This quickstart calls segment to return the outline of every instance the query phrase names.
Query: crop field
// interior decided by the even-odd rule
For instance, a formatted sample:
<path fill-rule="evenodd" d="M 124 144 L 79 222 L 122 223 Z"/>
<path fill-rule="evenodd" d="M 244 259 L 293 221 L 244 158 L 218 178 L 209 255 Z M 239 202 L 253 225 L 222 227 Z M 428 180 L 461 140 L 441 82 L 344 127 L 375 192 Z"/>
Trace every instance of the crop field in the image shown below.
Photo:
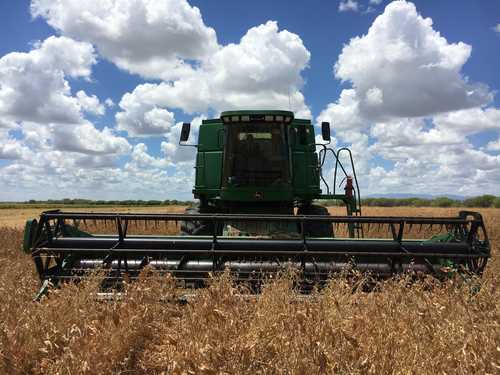
<path fill-rule="evenodd" d="M 27 219 L 38 217 L 42 211 L 49 209 L 47 208 L 42 209 L 38 208 L 7 208 L 5 209 L 0 209 L 0 227 L 10 227 L 23 228 L 24 225 Z M 177 212 L 183 212 L 186 208 L 182 206 L 158 206 L 156 207 L 115 207 L 81 208 L 61 208 L 61 210 L 66 211 L 91 212 L 117 212 L 126 213 L 143 212 L 154 213 Z"/>
<path fill-rule="evenodd" d="M 211 281 L 210 287 L 199 291 L 194 299 L 184 306 L 174 301 L 181 292 L 170 278 L 144 278 L 126 287 L 128 291 L 122 301 L 102 302 L 95 300 L 98 277 L 77 285 L 68 284 L 40 302 L 31 301 L 40 284 L 30 257 L 20 251 L 24 219 L 37 216 L 39 209 L 0 209 L 0 374 L 500 374 L 500 209 L 479 209 L 484 216 L 492 245 L 493 255 L 481 280 L 458 277 L 441 283 L 429 278 L 410 282 L 406 276 L 383 282 L 370 292 L 364 292 L 362 275 L 339 276 L 332 279 L 327 287 L 303 299 L 293 288 L 293 273 L 283 275 L 268 283 L 259 298 L 242 298 L 240 290 L 226 274 Z M 364 215 L 454 216 L 459 208 L 387 208 L 367 207 Z M 149 212 L 182 211 L 184 207 L 113 208 L 114 211 Z M 331 208 L 332 214 L 344 214 L 339 208 Z"/>

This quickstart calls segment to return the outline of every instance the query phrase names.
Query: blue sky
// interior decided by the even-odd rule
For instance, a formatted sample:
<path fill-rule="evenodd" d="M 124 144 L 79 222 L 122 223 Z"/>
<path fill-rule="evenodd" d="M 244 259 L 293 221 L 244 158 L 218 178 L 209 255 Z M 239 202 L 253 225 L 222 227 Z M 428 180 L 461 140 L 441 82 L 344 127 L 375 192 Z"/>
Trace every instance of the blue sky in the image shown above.
<path fill-rule="evenodd" d="M 500 103 L 496 92 L 500 87 L 500 3 L 493 1 L 381 1 L 377 0 L 313 1 L 183 1 L 115 0 L 92 7 L 77 0 L 57 1 L 4 1 L 0 5 L 0 187 L 0 200 L 18 200 L 75 197 L 110 199 L 189 199 L 193 177 L 193 153 L 175 146 L 181 121 L 193 121 L 195 138 L 200 119 L 213 116 L 228 108 L 288 108 L 289 98 L 297 115 L 331 122 L 336 145 L 348 145 L 354 150 L 364 195 L 391 193 L 475 195 L 485 193 L 500 194 Z"/>
<path fill-rule="evenodd" d="M 299 35 L 312 55 L 309 69 L 304 72 L 308 84 L 304 88 L 304 92 L 314 113 L 320 111 L 328 103 L 337 99 L 341 89 L 340 83 L 332 79 L 332 67 L 343 47 L 351 38 L 366 33 L 373 21 L 383 10 L 384 5 L 391 1 L 383 1 L 371 13 L 355 12 L 338 12 L 339 1 L 327 1 L 317 0 L 305 2 L 280 0 L 274 1 L 259 0 L 250 2 L 238 1 L 221 1 L 215 8 L 212 1 L 192 1 L 191 3 L 201 9 L 206 23 L 215 28 L 222 43 L 236 43 L 249 28 L 265 22 L 270 19 L 278 21 L 281 28 L 289 30 Z M 418 9 L 424 16 L 432 18 L 437 29 L 451 42 L 463 41 L 473 46 L 473 54 L 462 72 L 476 80 L 489 83 L 493 87 L 500 87 L 500 75 L 497 70 L 500 65 L 500 54 L 493 46 L 500 47 L 498 36 L 490 29 L 500 22 L 500 3 L 489 0 L 467 1 L 446 0 L 434 1 L 414 1 Z M 366 5 L 369 1 L 359 1 L 359 5 Z"/>

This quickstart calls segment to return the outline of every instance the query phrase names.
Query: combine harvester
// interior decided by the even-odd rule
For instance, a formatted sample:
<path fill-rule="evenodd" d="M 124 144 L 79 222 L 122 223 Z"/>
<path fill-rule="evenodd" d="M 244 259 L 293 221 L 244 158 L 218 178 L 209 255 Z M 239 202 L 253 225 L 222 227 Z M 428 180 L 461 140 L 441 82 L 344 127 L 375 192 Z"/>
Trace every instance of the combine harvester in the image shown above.
<path fill-rule="evenodd" d="M 25 231 L 24 250 L 31 254 L 42 283 L 39 296 L 46 292 L 49 285 L 57 286 L 60 282 L 84 278 L 92 270 L 101 269 L 105 274 L 103 289 L 119 286 L 123 279 L 135 279 L 145 267 L 159 274 L 170 273 L 186 287 L 201 287 L 210 275 L 229 269 L 237 280 L 257 280 L 291 266 L 297 268 L 305 282 L 323 282 L 333 273 L 349 267 L 384 278 L 402 272 L 428 273 L 440 277 L 450 269 L 481 274 L 490 255 L 490 248 L 483 220 L 479 213 L 462 211 L 455 217 L 398 217 L 362 216 L 358 183 L 350 149 L 342 148 L 336 151 L 326 145 L 316 144 L 314 128 L 310 120 L 297 119 L 289 111 L 233 111 L 221 113 L 220 118 L 204 120 L 199 129 L 198 145 L 187 145 L 191 124 L 183 124 L 180 145 L 197 147 L 194 195 L 199 201 L 198 207 L 189 209 L 183 214 L 172 213 L 154 214 L 62 212 L 58 210 L 43 212 L 38 220 L 28 220 Z M 331 216 L 325 207 L 315 204 L 315 200 L 335 200 L 343 203 L 348 211 L 346 216 Z M 334 172 L 330 185 L 323 175 L 322 170 L 327 160 Z M 330 124 L 322 124 L 322 139 L 330 143 Z M 321 183 L 326 187 L 326 193 L 322 194 Z M 431 228 L 439 234 L 428 234 Z M 341 192 L 335 189 L 340 181 Z M 143 235 L 137 234 L 142 227 Z"/>

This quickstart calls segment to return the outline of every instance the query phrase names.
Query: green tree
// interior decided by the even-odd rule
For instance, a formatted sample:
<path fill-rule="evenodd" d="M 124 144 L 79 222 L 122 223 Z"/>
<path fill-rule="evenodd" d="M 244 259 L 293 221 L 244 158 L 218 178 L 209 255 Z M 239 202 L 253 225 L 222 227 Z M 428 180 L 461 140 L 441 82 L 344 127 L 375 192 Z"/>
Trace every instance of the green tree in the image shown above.
<path fill-rule="evenodd" d="M 431 203 L 432 206 L 437 207 L 451 207 L 456 206 L 458 202 L 447 197 L 438 197 L 434 199 L 433 199 Z"/>
<path fill-rule="evenodd" d="M 469 198 L 464 201 L 464 205 L 467 207 L 492 207 L 496 197 L 492 195 L 483 195 L 481 196 L 480 196 Z"/>

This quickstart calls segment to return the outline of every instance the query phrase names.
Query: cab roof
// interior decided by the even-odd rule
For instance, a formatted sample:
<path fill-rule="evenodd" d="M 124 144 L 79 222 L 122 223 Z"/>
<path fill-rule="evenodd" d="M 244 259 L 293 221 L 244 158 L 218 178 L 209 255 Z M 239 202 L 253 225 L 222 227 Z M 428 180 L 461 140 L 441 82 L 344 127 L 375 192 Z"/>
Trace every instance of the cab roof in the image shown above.
<path fill-rule="evenodd" d="M 294 117 L 294 113 L 290 111 L 276 110 L 237 110 L 235 111 L 225 111 L 221 113 L 220 117 L 226 116 L 241 115 L 278 115 Z"/>

